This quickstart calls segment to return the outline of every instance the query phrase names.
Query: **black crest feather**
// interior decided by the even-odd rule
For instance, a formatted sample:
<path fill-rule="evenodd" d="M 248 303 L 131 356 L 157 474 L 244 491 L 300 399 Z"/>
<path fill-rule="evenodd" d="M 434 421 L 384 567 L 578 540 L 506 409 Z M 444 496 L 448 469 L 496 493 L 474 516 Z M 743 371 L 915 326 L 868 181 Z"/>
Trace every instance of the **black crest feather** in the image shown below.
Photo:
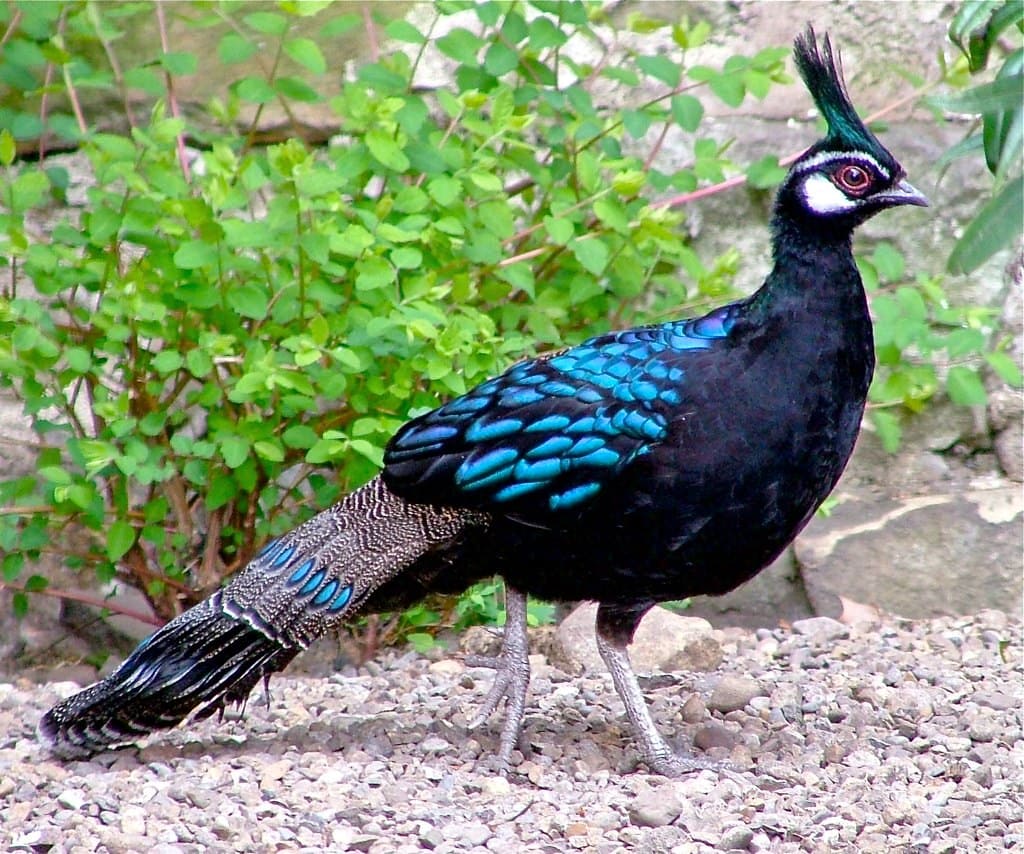
<path fill-rule="evenodd" d="M 841 72 L 841 63 L 833 50 L 829 37 L 825 35 L 822 40 L 820 50 L 814 30 L 809 24 L 804 33 L 797 36 L 794 42 L 794 56 L 798 70 L 828 127 L 828 135 L 825 142 L 826 147 L 888 154 L 882 145 L 860 119 L 847 93 Z"/>

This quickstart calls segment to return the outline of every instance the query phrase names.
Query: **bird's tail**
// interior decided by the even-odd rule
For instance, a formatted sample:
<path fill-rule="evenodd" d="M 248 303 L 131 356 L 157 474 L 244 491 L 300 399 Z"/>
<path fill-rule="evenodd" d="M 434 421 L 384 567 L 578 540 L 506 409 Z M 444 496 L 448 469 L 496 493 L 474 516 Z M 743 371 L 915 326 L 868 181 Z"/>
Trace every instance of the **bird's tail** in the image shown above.
<path fill-rule="evenodd" d="M 39 725 L 40 736 L 60 758 L 76 758 L 174 726 L 194 711 L 197 718 L 206 717 L 230 703 L 243 703 L 257 683 L 282 669 L 310 643 L 363 605 L 373 592 L 425 554 L 452 542 L 475 517 L 455 510 L 407 503 L 390 492 L 379 478 L 287 534 L 268 544 L 228 586 L 167 624 L 146 640 L 110 676 L 60 703 L 45 714 Z"/>

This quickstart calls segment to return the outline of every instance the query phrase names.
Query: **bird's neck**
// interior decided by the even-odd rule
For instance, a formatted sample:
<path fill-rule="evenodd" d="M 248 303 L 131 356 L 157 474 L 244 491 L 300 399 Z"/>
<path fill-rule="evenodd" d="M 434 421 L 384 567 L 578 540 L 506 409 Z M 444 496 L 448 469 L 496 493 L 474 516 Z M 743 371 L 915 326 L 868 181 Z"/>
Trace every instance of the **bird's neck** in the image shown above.
<path fill-rule="evenodd" d="M 852 253 L 851 230 L 808 227 L 807 223 L 793 221 L 787 217 L 777 215 L 772 223 L 773 243 L 773 268 L 752 302 L 763 309 L 780 306 L 798 304 L 823 317 L 848 315 L 849 311 L 866 310 L 862 284 Z"/>

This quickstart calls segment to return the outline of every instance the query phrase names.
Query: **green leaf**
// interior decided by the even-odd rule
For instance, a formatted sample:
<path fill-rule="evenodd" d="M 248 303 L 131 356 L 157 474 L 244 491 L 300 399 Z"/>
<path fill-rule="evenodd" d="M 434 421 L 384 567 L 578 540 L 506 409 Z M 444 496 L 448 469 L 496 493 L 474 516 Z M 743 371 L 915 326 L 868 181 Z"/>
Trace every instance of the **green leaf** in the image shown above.
<path fill-rule="evenodd" d="M 905 268 L 904 257 L 890 243 L 884 242 L 878 245 L 872 255 L 872 262 L 879 276 L 884 280 L 890 282 L 896 282 L 903 278 Z"/>
<path fill-rule="evenodd" d="M 178 76 L 185 76 L 194 75 L 198 67 L 198 61 L 196 55 L 190 52 L 169 52 L 161 55 L 160 60 L 161 64 L 170 74 Z"/>
<path fill-rule="evenodd" d="M 746 173 L 749 185 L 759 189 L 768 189 L 777 185 L 786 176 L 786 169 L 780 166 L 776 157 L 772 155 L 766 155 L 749 166 Z"/>
<path fill-rule="evenodd" d="M 223 64 L 233 64 L 243 62 L 252 57 L 257 51 L 257 45 L 252 41 L 234 32 L 223 35 L 218 44 L 218 56 Z"/>
<path fill-rule="evenodd" d="M 679 85 L 682 70 L 679 64 L 662 53 L 650 56 L 638 56 L 635 61 L 638 68 L 646 74 L 660 81 L 673 88 Z"/>
<path fill-rule="evenodd" d="M 987 395 L 980 377 L 975 369 L 958 365 L 950 368 L 946 382 L 946 387 L 951 401 L 956 404 L 966 406 L 981 406 L 987 402 Z"/>
<path fill-rule="evenodd" d="M 250 447 L 248 440 L 241 436 L 236 436 L 225 437 L 220 443 L 221 453 L 225 463 L 230 469 L 236 469 L 242 465 L 249 457 Z"/>
<path fill-rule="evenodd" d="M 902 436 L 902 429 L 898 417 L 891 412 L 880 409 L 871 409 L 870 417 L 885 451 L 889 453 L 895 453 L 899 449 Z"/>
<path fill-rule="evenodd" d="M 575 235 L 574 226 L 571 220 L 563 218 L 558 218 L 551 216 L 546 216 L 543 222 L 545 230 L 551 240 L 555 243 L 563 245 L 567 243 Z"/>
<path fill-rule="evenodd" d="M 599 239 L 590 239 L 586 240 L 578 240 L 572 243 L 570 248 L 583 267 L 595 275 L 599 275 L 605 271 L 609 258 L 609 252 L 607 246 Z"/>
<path fill-rule="evenodd" d="M 253 443 L 253 448 L 257 455 L 264 459 L 274 462 L 282 462 L 284 459 L 284 452 L 279 443 L 265 440 L 259 440 Z"/>
<path fill-rule="evenodd" d="M 1008 184 L 978 212 L 954 247 L 947 264 L 948 272 L 964 274 L 973 272 L 1000 249 L 1019 237 L 1024 227 L 1024 176 L 1019 176 Z"/>
<path fill-rule="evenodd" d="M 1019 109 L 1024 98 L 1024 77 L 1017 74 L 990 82 L 981 84 L 959 93 L 942 96 L 933 96 L 927 100 L 933 105 L 952 112 L 965 113 L 984 113 Z"/>
<path fill-rule="evenodd" d="M 179 352 L 172 350 L 163 350 L 153 357 L 151 365 L 154 370 L 161 374 L 168 374 L 178 370 L 182 365 L 184 360 Z"/>
<path fill-rule="evenodd" d="M 691 95 L 682 94 L 671 97 L 671 110 L 674 121 L 683 129 L 692 133 L 696 131 L 703 117 L 704 109 L 700 101 Z"/>
<path fill-rule="evenodd" d="M 234 310 L 243 316 L 258 320 L 262 320 L 266 317 L 269 304 L 267 296 L 263 288 L 253 283 L 246 283 L 234 287 L 229 290 L 227 296 L 228 305 Z"/>
<path fill-rule="evenodd" d="M 205 504 L 207 510 L 214 510 L 226 504 L 236 496 L 238 488 L 234 478 L 226 475 L 218 475 L 213 478 L 206 493 Z"/>
<path fill-rule="evenodd" d="M 243 20 L 249 27 L 262 33 L 273 35 L 283 35 L 289 29 L 289 23 L 286 17 L 277 13 L 260 11 L 248 14 L 243 16 Z"/>
<path fill-rule="evenodd" d="M 426 43 L 426 37 L 412 24 L 404 18 L 398 18 L 389 22 L 385 28 L 388 37 L 397 41 L 405 42 L 415 44 L 422 44 Z"/>
<path fill-rule="evenodd" d="M 515 70 L 519 63 L 518 53 L 500 41 L 495 41 L 486 52 L 483 65 L 487 72 L 497 77 Z"/>
<path fill-rule="evenodd" d="M 130 550 L 136 540 L 136 532 L 133 526 L 123 520 L 117 520 L 110 527 L 107 536 L 106 554 L 111 561 L 118 561 Z"/>
<path fill-rule="evenodd" d="M 13 136 L 7 128 L 0 131 L 0 164 L 6 166 L 10 166 L 16 155 L 16 144 Z"/>
<path fill-rule="evenodd" d="M 216 264 L 217 251 L 215 246 L 200 240 L 190 240 L 181 244 L 173 256 L 175 265 L 181 269 L 193 269 Z"/>
<path fill-rule="evenodd" d="M 319 46 L 312 39 L 301 37 L 285 40 L 284 51 L 288 56 L 314 74 L 324 74 L 327 69 L 327 64 Z"/>
<path fill-rule="evenodd" d="M 404 172 L 409 168 L 410 164 L 408 157 L 404 154 L 393 135 L 379 129 L 374 129 L 367 132 L 364 138 L 367 146 L 374 158 L 386 167 L 399 172 Z"/>
<path fill-rule="evenodd" d="M 993 370 L 1005 383 L 1018 388 L 1024 385 L 1024 377 L 1018 364 L 1007 353 L 1000 351 L 985 353 L 985 359 Z"/>
<path fill-rule="evenodd" d="M 477 61 L 477 53 L 484 44 L 483 40 L 465 28 L 456 27 L 447 34 L 436 40 L 435 44 L 442 53 L 463 64 L 475 65 Z"/>
<path fill-rule="evenodd" d="M 248 76 L 232 84 L 230 88 L 241 100 L 256 104 L 271 103 L 277 97 L 274 89 L 264 78 L 253 76 Z"/>
<path fill-rule="evenodd" d="M 395 281 L 395 271 L 391 264 L 383 258 L 373 256 L 361 260 L 357 263 L 355 268 L 357 272 L 355 283 L 356 289 L 362 291 L 372 290 L 388 286 Z"/>
<path fill-rule="evenodd" d="M 414 247 L 401 247 L 394 250 L 390 253 L 390 259 L 394 266 L 400 269 L 417 269 L 422 265 L 423 259 L 423 253 L 418 249 Z"/>
<path fill-rule="evenodd" d="M 71 475 L 61 467 L 57 466 L 46 466 L 39 469 L 38 475 L 47 481 L 56 485 L 69 485 L 72 481 Z"/>

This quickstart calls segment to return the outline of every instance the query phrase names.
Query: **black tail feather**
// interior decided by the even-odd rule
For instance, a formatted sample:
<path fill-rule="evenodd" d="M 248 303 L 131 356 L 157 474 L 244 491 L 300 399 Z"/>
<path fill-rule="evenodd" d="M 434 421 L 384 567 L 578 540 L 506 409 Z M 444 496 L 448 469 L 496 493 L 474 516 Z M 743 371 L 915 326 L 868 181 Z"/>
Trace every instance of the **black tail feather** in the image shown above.
<path fill-rule="evenodd" d="M 39 734 L 61 758 L 81 758 L 109 746 L 130 742 L 154 731 L 175 726 L 196 710 L 195 719 L 201 719 L 223 710 L 227 704 L 242 704 L 259 681 L 284 668 L 300 649 L 288 647 L 222 611 L 216 595 L 173 620 L 145 641 L 113 674 L 52 708 L 40 721 Z"/>

